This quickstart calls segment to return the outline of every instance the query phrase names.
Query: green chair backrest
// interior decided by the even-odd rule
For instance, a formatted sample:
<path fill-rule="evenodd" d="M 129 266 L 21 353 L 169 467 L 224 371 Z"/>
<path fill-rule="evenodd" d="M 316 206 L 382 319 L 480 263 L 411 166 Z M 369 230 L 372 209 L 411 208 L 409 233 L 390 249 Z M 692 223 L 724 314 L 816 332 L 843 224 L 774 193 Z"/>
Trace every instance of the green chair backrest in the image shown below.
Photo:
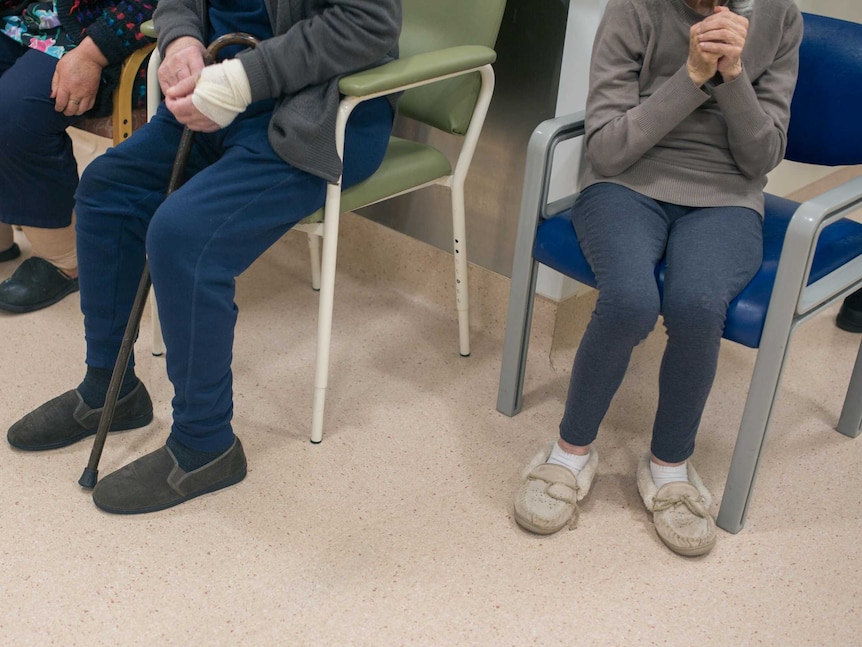
<path fill-rule="evenodd" d="M 403 25 L 399 43 L 400 55 L 404 57 L 439 49 L 461 45 L 481 45 L 494 48 L 505 8 L 506 0 L 403 0 Z M 447 132 L 462 135 L 466 133 L 479 92 L 480 80 L 477 73 L 409 90 L 404 93 L 397 104 L 399 113 Z"/>

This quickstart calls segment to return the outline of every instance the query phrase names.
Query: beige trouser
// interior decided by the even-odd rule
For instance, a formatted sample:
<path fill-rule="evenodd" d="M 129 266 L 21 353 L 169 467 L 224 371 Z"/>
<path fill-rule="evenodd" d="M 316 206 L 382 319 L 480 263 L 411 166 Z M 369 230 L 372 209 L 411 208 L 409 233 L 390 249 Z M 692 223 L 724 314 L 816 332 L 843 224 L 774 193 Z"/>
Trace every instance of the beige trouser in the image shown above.
<path fill-rule="evenodd" d="M 32 255 L 45 259 L 71 277 L 77 276 L 77 259 L 75 235 L 75 219 L 73 214 L 70 226 L 57 229 L 50 229 L 25 226 L 21 229 L 31 244 Z"/>
<path fill-rule="evenodd" d="M 8 250 L 14 242 L 14 234 L 12 226 L 4 223 L 0 223 L 0 252 Z"/>

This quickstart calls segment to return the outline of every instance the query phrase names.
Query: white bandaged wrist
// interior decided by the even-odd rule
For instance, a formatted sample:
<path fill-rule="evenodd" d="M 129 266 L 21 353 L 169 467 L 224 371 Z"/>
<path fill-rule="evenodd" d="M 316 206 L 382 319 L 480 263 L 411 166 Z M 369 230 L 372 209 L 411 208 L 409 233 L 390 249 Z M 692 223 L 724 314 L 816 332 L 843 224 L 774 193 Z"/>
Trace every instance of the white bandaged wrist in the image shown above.
<path fill-rule="evenodd" d="M 223 128 L 230 124 L 236 116 L 245 110 L 251 102 L 251 91 L 249 81 L 243 65 L 238 59 L 231 59 L 224 62 L 208 66 L 202 70 L 192 97 L 192 102 L 200 112 Z"/>

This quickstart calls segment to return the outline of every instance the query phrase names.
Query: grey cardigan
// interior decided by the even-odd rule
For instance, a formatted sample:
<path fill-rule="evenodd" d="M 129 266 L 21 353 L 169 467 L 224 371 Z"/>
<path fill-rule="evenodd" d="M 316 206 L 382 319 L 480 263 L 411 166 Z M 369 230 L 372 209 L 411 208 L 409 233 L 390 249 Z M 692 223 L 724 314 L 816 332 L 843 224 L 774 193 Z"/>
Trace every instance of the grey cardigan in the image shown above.
<path fill-rule="evenodd" d="M 763 192 L 767 173 L 781 161 L 785 150 L 790 105 L 798 68 L 798 50 L 802 35 L 802 17 L 793 0 L 752 0 L 729 4 L 750 15 L 750 27 L 742 55 L 743 73 L 731 82 L 711 81 L 699 88 L 691 81 L 686 69 L 690 26 L 703 19 L 682 0 L 609 0 L 593 46 L 586 114 L 586 147 L 588 164 L 581 187 L 600 182 L 615 182 L 658 200 L 689 206 L 744 206 L 763 213 Z"/>
<path fill-rule="evenodd" d="M 238 55 L 249 77 L 253 101 L 269 98 L 277 98 L 268 133 L 270 143 L 278 155 L 291 165 L 332 182 L 337 181 L 341 173 L 341 163 L 335 148 L 335 118 L 340 97 L 337 84 L 341 76 L 397 58 L 397 43 L 401 26 L 401 0 L 264 0 L 275 36 Z M 206 43 L 207 17 L 204 0 L 160 0 L 154 15 L 159 47 L 163 54 L 168 44 L 181 37 L 190 36 Z"/>

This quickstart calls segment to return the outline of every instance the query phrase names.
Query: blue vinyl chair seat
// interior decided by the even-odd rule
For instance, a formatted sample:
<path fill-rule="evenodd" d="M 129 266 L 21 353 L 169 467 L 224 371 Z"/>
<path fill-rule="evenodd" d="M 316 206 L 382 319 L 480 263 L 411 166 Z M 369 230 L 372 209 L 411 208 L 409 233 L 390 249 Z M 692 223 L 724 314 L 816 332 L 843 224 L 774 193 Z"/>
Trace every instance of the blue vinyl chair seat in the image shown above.
<path fill-rule="evenodd" d="M 763 229 L 764 241 L 764 256 L 760 271 L 748 285 L 730 304 L 723 337 L 751 348 L 758 348 L 775 279 L 780 255 L 788 225 L 799 203 L 766 193 L 766 216 Z M 538 227 L 533 255 L 538 262 L 591 287 L 596 287 L 595 275 L 581 252 L 571 221 L 571 212 L 566 212 L 543 221 Z M 810 284 L 842 266 L 860 254 L 862 247 L 862 224 L 843 218 L 827 227 L 819 238 L 809 280 Z M 664 260 L 657 266 L 657 279 L 661 290 L 664 276 Z"/>

